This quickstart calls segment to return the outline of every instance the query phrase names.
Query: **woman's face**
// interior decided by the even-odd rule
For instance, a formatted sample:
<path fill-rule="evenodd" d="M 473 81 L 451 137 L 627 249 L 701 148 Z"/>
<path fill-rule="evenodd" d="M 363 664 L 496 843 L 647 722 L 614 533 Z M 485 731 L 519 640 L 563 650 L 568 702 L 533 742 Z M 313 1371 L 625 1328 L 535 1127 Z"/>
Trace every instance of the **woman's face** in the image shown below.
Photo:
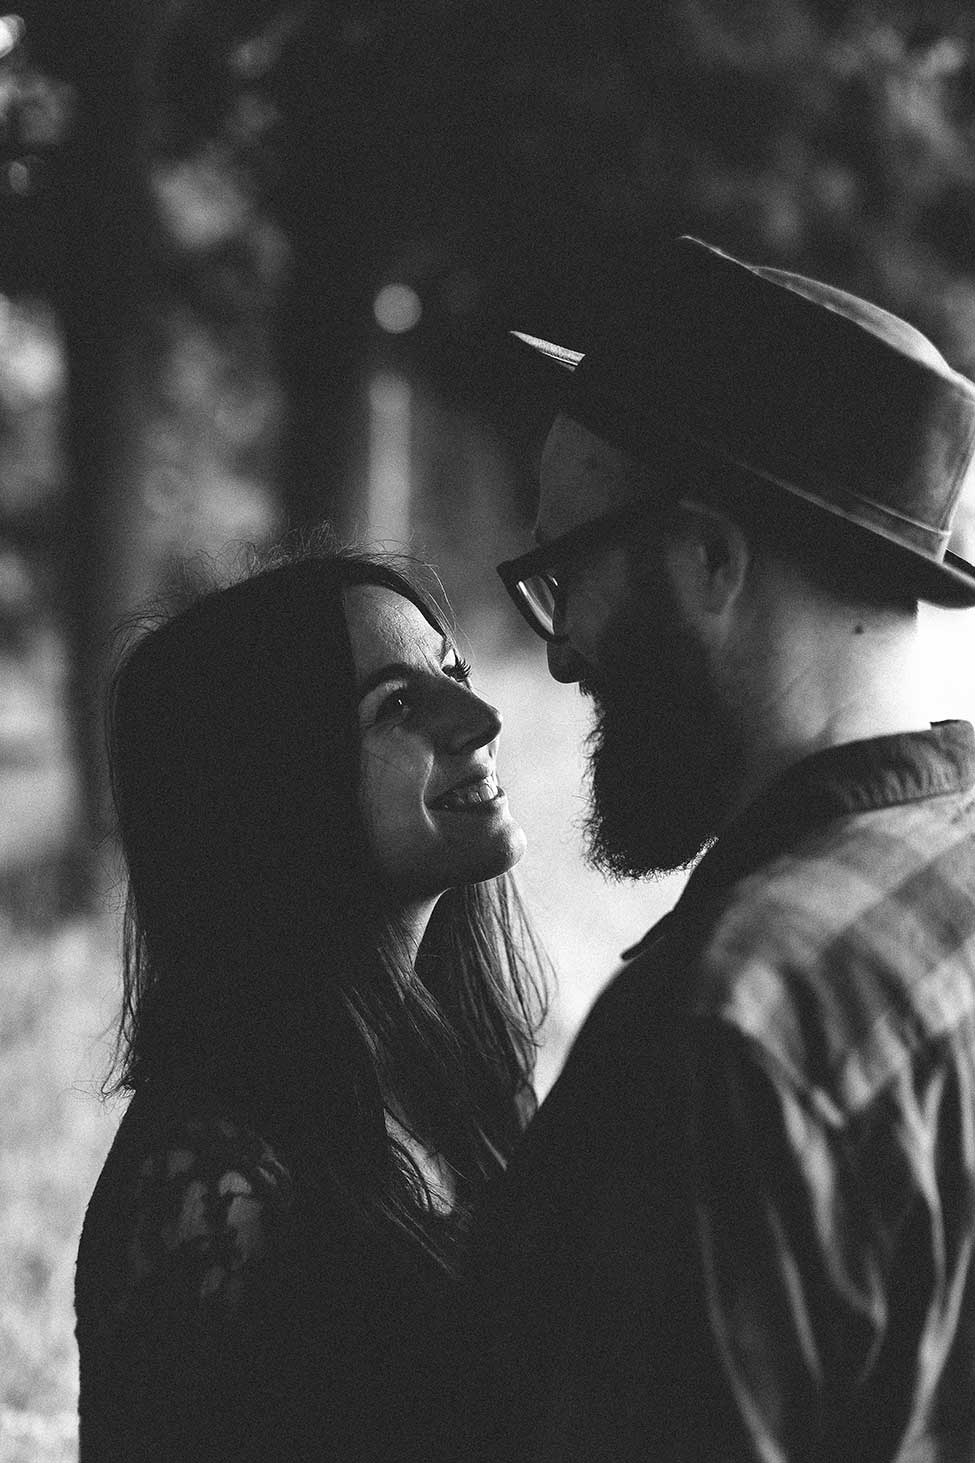
<path fill-rule="evenodd" d="M 357 677 L 358 710 L 362 749 L 360 799 L 370 846 L 390 889 L 407 901 L 433 898 L 452 886 L 489 879 L 509 869 L 524 853 L 526 836 L 510 814 L 504 792 L 496 783 L 495 760 L 501 724 L 499 713 L 474 693 L 467 679 L 469 670 L 453 646 L 407 598 L 379 585 L 356 585 L 345 590 L 346 615 Z"/>

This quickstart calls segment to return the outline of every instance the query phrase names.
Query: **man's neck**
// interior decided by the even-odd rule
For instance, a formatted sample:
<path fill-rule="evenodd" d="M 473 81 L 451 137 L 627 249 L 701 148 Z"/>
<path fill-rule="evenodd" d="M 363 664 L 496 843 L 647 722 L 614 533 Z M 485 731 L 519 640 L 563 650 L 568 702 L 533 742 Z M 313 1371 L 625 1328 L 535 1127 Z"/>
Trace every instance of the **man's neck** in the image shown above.
<path fill-rule="evenodd" d="M 792 766 L 815 753 L 840 744 L 927 728 L 930 724 L 930 692 L 914 623 L 908 617 L 859 619 L 852 612 L 845 621 L 797 622 L 768 650 L 741 711 L 747 752 L 730 816 L 734 817 L 756 798 L 765 787 Z"/>

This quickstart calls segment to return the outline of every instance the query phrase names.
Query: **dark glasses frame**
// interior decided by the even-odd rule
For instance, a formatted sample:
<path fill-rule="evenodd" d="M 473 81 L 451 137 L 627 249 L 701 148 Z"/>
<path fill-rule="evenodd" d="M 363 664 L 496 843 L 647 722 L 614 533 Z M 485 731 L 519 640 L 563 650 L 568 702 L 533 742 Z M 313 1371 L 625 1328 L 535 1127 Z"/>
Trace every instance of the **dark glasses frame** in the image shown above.
<path fill-rule="evenodd" d="M 558 597 L 559 587 L 556 577 L 546 571 L 556 564 L 612 540 L 616 535 L 644 521 L 663 520 L 668 509 L 665 504 L 650 500 L 599 515 L 516 558 L 497 564 L 497 572 L 512 602 L 535 633 L 549 643 L 562 643 L 567 637 L 550 632 L 539 620 L 535 611 L 521 587 L 525 580 L 535 577 L 546 579 L 554 597 Z"/>

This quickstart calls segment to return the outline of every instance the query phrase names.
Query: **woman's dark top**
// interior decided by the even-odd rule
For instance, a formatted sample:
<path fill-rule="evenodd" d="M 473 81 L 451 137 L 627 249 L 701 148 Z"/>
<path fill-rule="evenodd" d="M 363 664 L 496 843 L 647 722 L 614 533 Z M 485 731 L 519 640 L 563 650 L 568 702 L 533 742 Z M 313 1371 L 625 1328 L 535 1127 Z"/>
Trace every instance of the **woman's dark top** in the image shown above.
<path fill-rule="evenodd" d="M 296 1139 L 286 1153 L 249 1122 L 198 1103 L 190 1110 L 158 1109 L 136 1097 L 127 1111 L 89 1204 L 80 1244 L 76 1280 L 77 1335 L 80 1355 L 80 1463 L 219 1463 L 223 1460 L 334 1460 L 338 1463 L 387 1463 L 447 1458 L 458 1331 L 452 1288 L 443 1270 L 418 1246 L 376 1232 L 341 1195 L 309 1143 Z"/>

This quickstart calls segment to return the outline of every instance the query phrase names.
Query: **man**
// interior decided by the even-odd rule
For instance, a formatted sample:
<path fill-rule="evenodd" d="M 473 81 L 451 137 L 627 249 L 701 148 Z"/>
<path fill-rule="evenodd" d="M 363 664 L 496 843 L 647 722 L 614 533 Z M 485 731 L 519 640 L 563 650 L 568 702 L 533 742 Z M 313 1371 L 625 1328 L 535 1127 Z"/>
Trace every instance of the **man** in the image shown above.
<path fill-rule="evenodd" d="M 624 329 L 577 354 L 529 337 L 527 342 L 572 373 L 542 457 L 537 549 L 499 570 L 517 605 L 547 642 L 550 672 L 593 698 L 590 853 L 613 876 L 642 877 L 697 862 L 676 908 L 642 941 L 596 1004 L 474 1237 L 475 1303 L 487 1343 L 478 1457 L 556 1463 L 698 1460 L 954 1462 L 975 1459 L 975 748 L 967 722 L 932 724 L 917 631 L 917 601 L 975 605 L 975 570 L 945 549 L 975 448 L 975 391 L 913 327 L 868 303 L 813 280 L 741 263 L 693 239 L 681 239 L 654 267 Z"/>

